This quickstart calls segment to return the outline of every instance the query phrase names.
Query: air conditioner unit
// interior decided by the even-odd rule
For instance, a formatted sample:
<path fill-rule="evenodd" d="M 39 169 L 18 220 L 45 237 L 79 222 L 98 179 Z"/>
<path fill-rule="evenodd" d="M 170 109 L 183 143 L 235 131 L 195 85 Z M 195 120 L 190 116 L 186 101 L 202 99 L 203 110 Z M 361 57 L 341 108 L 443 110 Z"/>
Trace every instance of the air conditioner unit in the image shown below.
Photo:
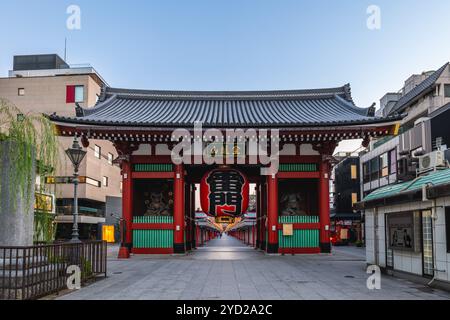
<path fill-rule="evenodd" d="M 446 162 L 445 158 L 444 153 L 443 151 L 435 151 L 426 155 L 419 157 L 419 173 L 427 171 L 433 170 L 440 167 L 446 167 Z"/>

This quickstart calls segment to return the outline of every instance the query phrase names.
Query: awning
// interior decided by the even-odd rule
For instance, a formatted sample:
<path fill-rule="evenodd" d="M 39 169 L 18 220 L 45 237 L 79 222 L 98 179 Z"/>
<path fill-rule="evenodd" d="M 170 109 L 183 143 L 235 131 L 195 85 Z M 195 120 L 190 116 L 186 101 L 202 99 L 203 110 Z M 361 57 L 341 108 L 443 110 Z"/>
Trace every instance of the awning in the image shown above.
<path fill-rule="evenodd" d="M 428 184 L 430 190 L 435 188 L 450 184 L 450 169 L 443 169 L 418 177 L 411 181 L 391 185 L 380 188 L 367 195 L 363 200 L 356 205 L 357 208 L 363 208 L 369 205 L 380 201 L 385 202 L 393 198 L 400 198 L 415 194 L 422 194 L 422 188 Z"/>
<path fill-rule="evenodd" d="M 334 213 L 330 214 L 330 218 L 334 220 L 350 220 L 354 221 L 361 220 L 361 214 L 359 213 L 347 212 L 349 213 Z"/>

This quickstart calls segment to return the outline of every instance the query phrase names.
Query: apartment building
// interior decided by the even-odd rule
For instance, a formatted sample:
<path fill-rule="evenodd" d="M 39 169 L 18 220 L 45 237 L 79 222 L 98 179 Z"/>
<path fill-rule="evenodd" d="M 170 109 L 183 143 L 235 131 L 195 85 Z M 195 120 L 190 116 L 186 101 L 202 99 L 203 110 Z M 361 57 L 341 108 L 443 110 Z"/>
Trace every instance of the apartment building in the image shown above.
<path fill-rule="evenodd" d="M 436 71 L 411 76 L 406 82 L 399 95 L 390 93 L 383 97 L 381 104 L 383 114 L 400 113 L 406 115 L 403 119 L 397 136 L 371 142 L 369 151 L 360 157 L 361 189 L 363 200 L 356 204 L 355 208 L 363 211 L 365 219 L 366 260 L 368 264 L 376 264 L 387 272 L 408 277 L 417 277 L 427 283 L 450 289 L 450 170 L 449 166 L 450 154 L 450 131 L 448 127 L 450 120 L 450 67 L 447 63 Z"/>
<path fill-rule="evenodd" d="M 361 193 L 363 197 L 381 187 L 403 181 L 409 180 L 415 176 L 415 166 L 411 161 L 411 155 L 416 156 L 430 152 L 437 148 L 436 143 L 443 143 L 441 134 L 437 131 L 435 136 L 431 135 L 430 118 L 438 114 L 439 110 L 450 103 L 450 64 L 446 63 L 436 71 L 429 71 L 421 74 L 413 75 L 406 80 L 402 89 L 399 93 L 387 93 L 380 101 L 380 114 L 387 115 L 397 113 L 406 114 L 399 129 L 399 135 L 371 141 L 368 152 L 360 156 L 360 167 Z M 446 143 L 450 146 L 450 140 Z"/>
<path fill-rule="evenodd" d="M 0 78 L 0 97 L 6 99 L 26 113 L 39 113 L 50 114 L 55 113 L 66 116 L 75 116 L 75 109 L 77 104 L 84 108 L 88 108 L 94 106 L 101 91 L 106 82 L 94 68 L 88 65 L 71 66 L 55 54 L 14 56 L 13 68 L 9 73 L 8 77 Z M 87 154 L 80 167 L 79 208 L 81 228 L 81 237 L 87 237 L 90 229 L 95 230 L 97 224 L 104 222 L 106 200 L 108 196 L 115 197 L 121 197 L 121 183 L 120 168 L 113 164 L 113 160 L 117 157 L 116 151 L 110 142 L 93 140 L 87 150 Z M 60 236 L 64 237 L 70 228 L 73 200 L 73 186 L 69 178 L 73 173 L 73 167 L 64 152 L 74 141 L 70 138 L 59 137 L 60 159 L 55 176 L 46 178 L 48 184 L 53 186 L 47 196 L 55 196 L 53 211 L 58 214 L 57 220 L 61 225 Z"/>

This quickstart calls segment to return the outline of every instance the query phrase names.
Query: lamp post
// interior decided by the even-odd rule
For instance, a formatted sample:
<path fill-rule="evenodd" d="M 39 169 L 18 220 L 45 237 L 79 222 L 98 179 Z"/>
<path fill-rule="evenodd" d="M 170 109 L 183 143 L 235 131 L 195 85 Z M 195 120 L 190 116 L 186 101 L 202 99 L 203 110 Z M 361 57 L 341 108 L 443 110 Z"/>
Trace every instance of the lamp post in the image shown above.
<path fill-rule="evenodd" d="M 74 187 L 74 202 L 73 217 L 73 221 L 72 238 L 70 242 L 80 242 L 79 238 L 78 225 L 78 198 L 77 189 L 79 180 L 78 175 L 79 166 L 86 154 L 86 151 L 82 150 L 82 149 L 78 142 L 77 136 L 75 136 L 72 147 L 65 151 L 68 157 L 71 161 L 74 167 L 73 181 Z"/>

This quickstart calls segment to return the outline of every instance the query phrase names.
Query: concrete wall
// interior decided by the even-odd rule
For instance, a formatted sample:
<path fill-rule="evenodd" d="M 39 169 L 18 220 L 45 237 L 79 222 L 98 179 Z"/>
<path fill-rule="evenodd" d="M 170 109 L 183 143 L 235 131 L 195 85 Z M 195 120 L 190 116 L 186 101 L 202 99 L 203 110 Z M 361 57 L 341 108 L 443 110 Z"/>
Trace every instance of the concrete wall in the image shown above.
<path fill-rule="evenodd" d="M 94 106 L 101 91 L 101 87 L 90 74 L 77 75 L 10 78 L 0 78 L 0 96 L 8 100 L 26 113 L 43 113 L 50 114 L 56 111 L 57 115 L 75 117 L 75 103 L 66 103 L 66 86 L 71 85 L 83 85 L 85 89 L 85 101 L 79 104 L 85 108 Z M 79 197 L 102 202 L 106 202 L 106 196 L 121 196 L 120 184 L 121 180 L 120 168 L 108 164 L 108 153 L 112 153 L 114 158 L 118 157 L 117 153 L 111 142 L 100 140 L 90 140 L 90 146 L 87 150 L 87 154 L 80 168 L 80 174 L 101 182 L 103 177 L 108 177 L 109 185 L 97 187 L 86 184 L 79 184 Z M 73 168 L 65 153 L 66 149 L 72 145 L 73 138 L 67 137 L 59 137 L 58 141 L 59 147 L 59 164 L 56 170 L 55 176 L 72 176 Z M 50 190 L 58 198 L 73 198 L 73 186 L 68 184 L 60 184 Z M 100 160 L 94 156 L 94 144 L 101 146 L 102 156 Z M 25 88 L 25 96 L 18 96 L 18 88 Z"/>
<path fill-rule="evenodd" d="M 9 154 L 4 151 L 0 156 L 0 160 L 2 164 L 1 177 L 0 182 L 2 185 L 0 195 L 0 246 L 28 246 L 33 244 L 34 216 L 34 179 L 35 166 L 32 170 L 31 191 L 29 203 L 19 195 L 19 189 L 16 190 L 12 188 L 12 181 L 10 174 L 11 170 Z M 13 193 L 16 193 L 15 205 L 12 203 Z M 6 148 L 6 142 L 0 142 L 3 144 L 2 148 Z"/>
<path fill-rule="evenodd" d="M 83 85 L 85 89 L 85 101 L 79 104 L 84 107 L 90 107 L 96 104 L 97 94 L 100 93 L 101 87 L 94 81 L 90 75 L 71 75 L 69 76 L 64 76 L 8 78 L 0 78 L 0 97 L 4 97 L 17 106 L 25 113 L 32 112 L 36 112 L 50 114 L 54 112 L 62 116 L 75 116 L 75 103 L 66 104 L 66 87 L 69 85 Z M 26 94 L 19 97 L 18 92 L 18 88 L 24 88 Z"/>
<path fill-rule="evenodd" d="M 366 234 L 366 262 L 369 264 L 377 264 L 382 267 L 386 267 L 386 255 L 385 250 L 386 246 L 385 233 L 385 214 L 392 213 L 407 212 L 421 210 L 430 210 L 433 205 L 431 201 L 424 202 L 415 202 L 404 204 L 394 205 L 372 209 L 365 210 L 366 218 L 365 230 Z M 436 279 L 450 282 L 450 253 L 447 253 L 446 243 L 445 216 L 445 207 L 450 207 L 450 197 L 438 198 L 436 204 L 435 217 L 433 220 L 433 250 L 435 262 L 435 268 L 443 272 L 435 272 Z M 397 250 L 393 250 L 394 262 L 394 270 L 402 271 L 422 276 L 423 275 L 422 264 L 422 252 L 413 252 Z"/>

